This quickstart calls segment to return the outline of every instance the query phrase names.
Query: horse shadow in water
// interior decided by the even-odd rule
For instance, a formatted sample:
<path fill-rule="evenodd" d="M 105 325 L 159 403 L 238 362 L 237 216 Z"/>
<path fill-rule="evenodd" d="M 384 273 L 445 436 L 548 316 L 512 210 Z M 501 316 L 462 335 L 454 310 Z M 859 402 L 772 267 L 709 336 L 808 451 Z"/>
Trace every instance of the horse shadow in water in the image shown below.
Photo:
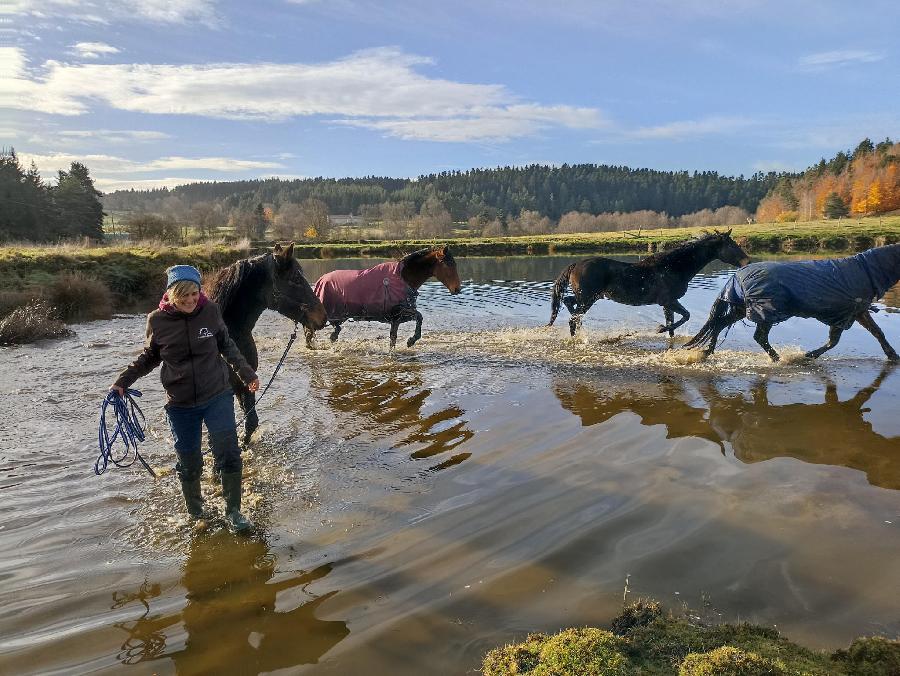
<path fill-rule="evenodd" d="M 748 464 L 781 457 L 790 457 L 807 463 L 847 467 L 864 472 L 871 485 L 895 490 L 900 489 L 900 465 L 896 462 L 900 448 L 900 438 L 884 436 L 876 432 L 864 416 L 871 411 L 870 400 L 895 367 L 887 364 L 870 384 L 861 388 L 849 399 L 840 401 L 835 381 L 825 375 L 824 403 L 804 403 L 772 404 L 769 400 L 769 380 L 760 379 L 749 387 L 749 399 L 744 391 L 726 395 L 718 392 L 710 382 L 699 388 L 709 404 L 708 424 L 719 438 L 730 443 L 736 458 Z"/>
<path fill-rule="evenodd" d="M 399 324 L 415 320 L 415 332 L 407 341 L 407 347 L 411 347 L 421 338 L 422 316 L 416 309 L 416 297 L 419 289 L 430 277 L 435 277 L 454 295 L 460 293 L 461 287 L 455 260 L 447 246 L 423 249 L 410 254 L 395 262 L 384 263 L 364 270 L 335 270 L 320 277 L 315 286 L 315 294 L 323 304 L 333 329 L 329 339 L 333 342 L 337 340 L 343 323 L 349 319 L 360 321 L 376 321 L 390 324 L 390 347 L 395 348 Z M 316 328 L 307 325 L 305 332 L 307 348 L 312 349 Z"/>
<path fill-rule="evenodd" d="M 410 458 L 414 460 L 444 459 L 427 469 L 434 471 L 441 470 L 459 464 L 471 456 L 470 452 L 458 452 L 448 455 L 475 435 L 468 427 L 465 410 L 454 403 L 430 406 L 426 403 L 433 394 L 433 389 L 425 386 L 422 366 L 417 361 L 362 363 L 352 358 L 342 360 L 332 368 L 315 370 L 309 383 L 314 391 L 324 393 L 328 407 L 334 414 L 345 413 L 349 418 L 341 426 L 345 439 L 359 435 L 388 440 L 392 449 L 411 449 Z"/>
<path fill-rule="evenodd" d="M 272 252 L 241 260 L 219 271 L 211 283 L 208 296 L 218 304 L 230 335 L 251 367 L 257 371 L 259 359 L 252 331 L 263 310 L 271 309 L 296 322 L 302 323 L 307 331 L 323 328 L 327 319 L 324 307 L 314 293 L 293 253 L 293 242 L 286 247 L 276 244 Z M 242 410 L 246 416 L 244 442 L 247 443 L 259 424 L 255 407 L 256 396 L 231 372 L 231 384 Z"/>
<path fill-rule="evenodd" d="M 805 354 L 813 360 L 837 345 L 843 332 L 857 322 L 874 336 L 890 361 L 897 362 L 900 358 L 871 316 L 871 303 L 881 297 L 900 280 L 900 244 L 875 248 L 846 258 L 808 261 L 753 263 L 739 270 L 731 277 L 714 302 L 707 323 L 682 347 L 686 349 L 703 348 L 707 357 L 714 352 L 720 333 L 745 317 L 755 323 L 754 339 L 775 362 L 781 359 L 769 342 L 769 334 L 774 325 L 792 317 L 814 318 L 829 326 L 828 343 Z"/>
<path fill-rule="evenodd" d="M 142 604 L 146 610 L 139 619 L 114 623 L 114 627 L 126 632 L 127 636 L 117 657 L 125 665 L 171 659 L 177 674 L 222 673 L 241 673 L 254 674 L 318 663 L 319 659 L 351 633 L 344 621 L 321 620 L 316 617 L 319 607 L 338 592 L 334 590 L 316 597 L 306 588 L 329 575 L 335 565 L 327 562 L 310 571 L 293 571 L 289 574 L 276 570 L 277 560 L 264 541 L 237 537 L 221 530 L 209 536 L 193 538 L 181 578 L 187 603 L 175 610 L 152 612 L 149 601 L 161 595 L 161 585 L 145 583 L 136 593 L 113 592 L 113 610 L 136 603 Z M 279 595 L 304 599 L 302 603 L 289 610 L 280 609 L 276 599 Z M 185 639 L 166 642 L 182 626 Z"/>
<path fill-rule="evenodd" d="M 588 258 L 570 265 L 559 275 L 553 287 L 550 326 L 554 323 L 562 302 L 570 312 L 570 334 L 574 336 L 584 315 L 601 297 L 632 306 L 657 304 L 663 307 L 666 324 L 659 326 L 658 333 L 668 332 L 672 338 L 675 330 L 691 317 L 678 300 L 686 293 L 690 280 L 706 265 L 715 259 L 737 266 L 746 265 L 750 258 L 731 237 L 731 229 L 726 232 L 713 232 L 683 244 L 671 250 L 651 255 L 634 264 L 603 257 Z M 574 295 L 563 296 L 570 285 Z M 682 317 L 674 322 L 675 312 Z"/>
<path fill-rule="evenodd" d="M 552 389 L 562 407 L 579 418 L 585 427 L 602 423 L 621 413 L 629 412 L 637 415 L 644 426 L 665 425 L 667 439 L 694 437 L 705 439 L 717 444 L 724 453 L 722 442 L 708 424 L 706 406 L 690 402 L 692 398 L 686 389 L 684 381 L 662 375 L 643 373 L 622 373 L 619 378 L 608 375 L 586 377 L 582 375 L 568 377 L 554 376 Z"/>

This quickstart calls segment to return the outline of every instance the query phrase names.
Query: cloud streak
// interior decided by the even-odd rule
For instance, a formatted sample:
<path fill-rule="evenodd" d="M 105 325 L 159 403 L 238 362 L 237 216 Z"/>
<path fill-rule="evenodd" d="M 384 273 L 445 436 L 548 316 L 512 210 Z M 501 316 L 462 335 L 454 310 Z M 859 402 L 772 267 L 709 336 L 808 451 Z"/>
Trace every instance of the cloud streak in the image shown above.
<path fill-rule="evenodd" d="M 845 67 L 850 65 L 877 62 L 885 58 L 884 54 L 861 50 L 837 50 L 811 54 L 801 57 L 798 61 L 798 66 L 804 70 L 822 70 Z"/>
<path fill-rule="evenodd" d="M 198 22 L 211 25 L 216 23 L 215 8 L 216 0 L 80 0 L 76 3 L 72 0 L 8 0 L 0 14 L 15 15 L 39 18 L 66 18 L 87 23 L 110 24 L 114 22 L 146 22 L 164 24 L 176 24 Z"/>
<path fill-rule="evenodd" d="M 90 59 L 96 59 L 103 55 L 115 54 L 120 52 L 119 48 L 100 42 L 79 42 L 72 46 L 73 53 L 83 58 Z"/>
<path fill-rule="evenodd" d="M 46 63 L 39 69 L 30 69 L 20 49 L 0 49 L 0 95 L 0 105 L 43 113 L 74 116 L 88 113 L 95 101 L 130 112 L 278 122 L 304 116 L 336 116 L 339 123 L 379 130 L 390 136 L 409 139 L 443 141 L 502 140 L 531 135 L 547 127 L 589 128 L 602 126 L 606 123 L 597 109 L 558 105 L 544 105 L 523 101 L 502 85 L 465 83 L 425 76 L 416 69 L 431 63 L 429 59 L 388 48 L 362 51 L 332 62 L 314 64 L 234 63 L 195 65 L 125 64 L 117 65 Z"/>

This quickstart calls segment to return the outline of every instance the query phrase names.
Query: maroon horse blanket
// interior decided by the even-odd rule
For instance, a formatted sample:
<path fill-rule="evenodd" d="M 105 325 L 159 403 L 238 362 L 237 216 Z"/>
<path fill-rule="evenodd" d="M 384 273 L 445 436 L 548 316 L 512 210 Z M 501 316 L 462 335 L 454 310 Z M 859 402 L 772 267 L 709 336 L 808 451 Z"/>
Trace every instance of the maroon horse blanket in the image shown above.
<path fill-rule="evenodd" d="M 414 310 L 417 292 L 404 281 L 401 275 L 402 262 L 388 262 L 363 270 L 337 270 L 323 275 L 316 283 L 314 292 L 324 305 L 329 321 L 343 321 L 350 318 L 361 320 L 378 321 L 389 321 L 404 309 Z"/>

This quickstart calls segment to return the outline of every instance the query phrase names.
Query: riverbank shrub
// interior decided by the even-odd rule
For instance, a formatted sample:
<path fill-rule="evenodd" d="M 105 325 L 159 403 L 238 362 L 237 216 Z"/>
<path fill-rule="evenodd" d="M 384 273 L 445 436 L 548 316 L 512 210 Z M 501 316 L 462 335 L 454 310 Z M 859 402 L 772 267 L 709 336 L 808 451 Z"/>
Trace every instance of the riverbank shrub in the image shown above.
<path fill-rule="evenodd" d="M 112 316 L 113 300 L 110 290 L 103 281 L 77 273 L 64 273 L 58 277 L 46 292 L 48 304 L 56 310 L 57 317 L 68 322 L 107 319 Z"/>
<path fill-rule="evenodd" d="M 73 334 L 62 321 L 55 317 L 53 310 L 45 300 L 39 299 L 30 302 L 24 306 L 14 309 L 0 321 L 0 345 L 8 345 L 29 343 L 44 339 L 64 337 Z"/>

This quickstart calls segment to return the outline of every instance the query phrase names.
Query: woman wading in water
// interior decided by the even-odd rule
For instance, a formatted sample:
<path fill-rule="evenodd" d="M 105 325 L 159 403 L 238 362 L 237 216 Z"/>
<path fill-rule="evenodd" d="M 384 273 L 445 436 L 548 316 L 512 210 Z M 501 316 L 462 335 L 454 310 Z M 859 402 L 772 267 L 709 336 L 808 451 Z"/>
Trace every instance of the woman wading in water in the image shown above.
<path fill-rule="evenodd" d="M 236 430 L 232 387 L 229 382 L 229 364 L 252 393 L 259 388 L 259 379 L 229 336 L 218 307 L 200 291 L 201 277 L 198 269 L 187 265 L 177 265 L 168 269 L 167 289 L 157 309 L 148 315 L 144 350 L 118 377 L 110 389 L 124 396 L 124 390 L 162 363 L 161 382 L 167 394 L 166 412 L 178 457 L 176 468 L 188 512 L 195 518 L 203 517 L 203 504 L 200 481 L 202 470 L 201 440 L 202 424 L 206 424 L 216 472 L 220 472 L 228 522 L 234 531 L 247 531 L 252 525 L 240 512 L 242 463 Z"/>

